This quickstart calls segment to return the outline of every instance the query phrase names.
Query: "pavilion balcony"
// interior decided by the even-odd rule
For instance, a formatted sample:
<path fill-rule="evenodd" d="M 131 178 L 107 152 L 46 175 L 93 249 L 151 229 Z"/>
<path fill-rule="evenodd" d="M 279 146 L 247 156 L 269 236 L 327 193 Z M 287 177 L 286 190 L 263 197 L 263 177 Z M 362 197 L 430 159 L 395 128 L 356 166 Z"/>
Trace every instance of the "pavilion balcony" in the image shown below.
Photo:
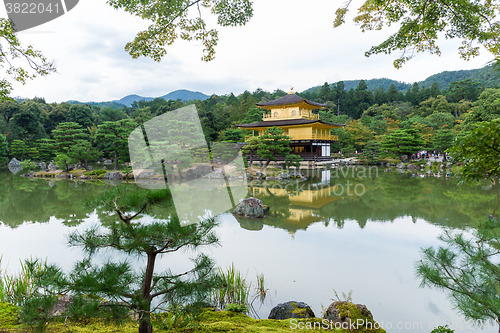
<path fill-rule="evenodd" d="M 304 119 L 315 120 L 319 120 L 319 114 L 302 115 L 298 116 L 282 117 L 272 117 L 272 114 L 268 113 L 270 114 L 263 114 L 263 120 L 277 120 L 296 119 Z"/>
<path fill-rule="evenodd" d="M 338 136 L 336 135 L 306 135 L 302 136 L 293 136 L 292 135 L 291 140 L 325 140 L 338 141 Z M 259 137 L 257 136 L 246 136 L 244 137 L 246 143 L 250 138 L 255 137 Z"/>

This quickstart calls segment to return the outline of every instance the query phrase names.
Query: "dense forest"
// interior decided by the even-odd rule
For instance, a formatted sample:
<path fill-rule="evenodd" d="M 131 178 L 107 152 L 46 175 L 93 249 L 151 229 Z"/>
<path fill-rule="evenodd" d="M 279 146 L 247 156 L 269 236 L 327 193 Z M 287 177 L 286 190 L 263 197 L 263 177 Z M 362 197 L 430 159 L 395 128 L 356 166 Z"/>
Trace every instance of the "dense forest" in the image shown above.
<path fill-rule="evenodd" d="M 167 100 L 160 98 L 132 102 L 131 106 L 116 107 L 112 105 L 102 107 L 94 104 L 46 103 L 43 97 L 20 102 L 11 100 L 0 103 L 0 157 L 5 164 L 11 158 L 49 161 L 55 158 L 58 165 L 66 166 L 71 163 L 93 161 L 100 158 L 109 158 L 122 162 L 128 161 L 127 137 L 132 130 L 150 119 L 189 104 L 196 105 L 207 143 L 218 141 L 241 142 L 247 134 L 237 128 L 236 124 L 249 123 L 261 121 L 264 110 L 257 108 L 254 103 L 267 101 L 286 95 L 285 91 L 278 89 L 274 93 L 258 89 L 253 92 L 246 91 L 239 95 L 214 95 L 202 101 Z M 488 88 L 483 82 L 469 78 L 449 83 L 448 89 L 441 89 L 435 81 L 430 87 L 421 87 L 417 82 L 405 90 L 400 90 L 392 83 L 388 89 L 378 87 L 371 91 L 364 80 L 360 80 L 357 86 L 347 90 L 343 81 L 325 84 L 320 87 L 297 94 L 310 100 L 326 104 L 326 108 L 317 110 L 322 121 L 338 124 L 346 124 L 345 128 L 332 130 L 339 137 L 339 141 L 332 145 L 332 151 L 347 154 L 357 151 L 379 151 L 382 147 L 398 156 L 399 152 L 390 149 L 388 142 L 406 137 L 422 148 L 441 151 L 448 148 L 455 136 L 471 129 L 478 121 L 487 121 L 500 117 L 500 88 Z"/>

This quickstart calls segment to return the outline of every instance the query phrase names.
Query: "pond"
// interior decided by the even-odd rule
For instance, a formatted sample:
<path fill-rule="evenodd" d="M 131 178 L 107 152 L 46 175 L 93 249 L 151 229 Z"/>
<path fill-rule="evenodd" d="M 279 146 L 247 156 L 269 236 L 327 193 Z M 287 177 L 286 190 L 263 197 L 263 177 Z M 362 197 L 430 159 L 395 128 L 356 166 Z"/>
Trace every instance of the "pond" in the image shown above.
<path fill-rule="evenodd" d="M 437 238 L 446 229 L 467 230 L 472 223 L 497 211 L 499 186 L 485 185 L 469 188 L 457 184 L 452 176 L 403 173 L 376 168 L 346 168 L 327 170 L 310 170 L 307 181 L 249 181 L 248 196 L 258 197 L 271 208 L 266 218 L 259 220 L 236 218 L 228 212 L 219 216 L 221 223 L 217 230 L 222 246 L 207 248 L 205 252 L 215 258 L 219 266 L 225 267 L 233 264 L 253 281 L 257 273 L 263 273 L 270 289 L 270 300 L 259 309 L 259 315 L 266 318 L 271 308 L 279 303 L 293 300 L 309 303 L 317 317 L 321 315 L 322 306 L 327 307 L 335 296 L 334 290 L 340 295 L 352 291 L 353 302 L 367 305 L 376 320 L 389 331 L 430 332 L 435 326 L 452 323 L 459 333 L 476 331 L 458 315 L 444 292 L 427 288 L 419 288 L 420 280 L 415 277 L 414 268 L 422 247 L 443 245 Z M 0 255 L 3 255 L 2 267 L 12 273 L 19 269 L 19 261 L 31 256 L 46 259 L 68 270 L 82 255 L 78 249 L 68 248 L 65 237 L 72 229 L 83 229 L 112 217 L 97 212 L 85 204 L 85 198 L 106 189 L 109 185 L 102 181 L 32 180 L 12 174 L 7 170 L 0 170 Z M 161 259 L 158 268 L 171 267 L 174 271 L 189 267 L 188 253 L 178 253 Z M 498 332 L 497 326 L 493 325 L 482 332 Z M 158 212 L 155 217 L 167 216 L 169 212 Z M 154 218 L 145 216 L 144 221 Z"/>

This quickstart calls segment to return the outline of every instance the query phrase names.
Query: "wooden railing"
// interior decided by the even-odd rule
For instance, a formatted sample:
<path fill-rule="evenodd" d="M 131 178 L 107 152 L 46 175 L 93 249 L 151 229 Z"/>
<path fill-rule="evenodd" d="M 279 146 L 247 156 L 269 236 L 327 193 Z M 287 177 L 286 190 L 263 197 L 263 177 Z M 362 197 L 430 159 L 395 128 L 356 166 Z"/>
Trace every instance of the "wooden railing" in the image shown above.
<path fill-rule="evenodd" d="M 319 120 L 319 114 L 312 114 L 309 116 L 305 116 L 305 115 L 298 117 L 300 116 L 282 117 L 272 117 L 272 114 L 263 114 L 263 120 L 269 119 L 272 120 L 277 120 L 296 119 L 300 118 L 304 119 Z"/>
<path fill-rule="evenodd" d="M 338 136 L 336 135 L 312 135 L 306 136 L 308 135 L 305 135 L 301 136 L 295 136 L 291 137 L 291 140 L 315 140 L 313 139 L 320 140 L 329 140 L 338 141 Z M 245 140 L 246 143 L 252 136 L 247 136 L 244 138 Z"/>

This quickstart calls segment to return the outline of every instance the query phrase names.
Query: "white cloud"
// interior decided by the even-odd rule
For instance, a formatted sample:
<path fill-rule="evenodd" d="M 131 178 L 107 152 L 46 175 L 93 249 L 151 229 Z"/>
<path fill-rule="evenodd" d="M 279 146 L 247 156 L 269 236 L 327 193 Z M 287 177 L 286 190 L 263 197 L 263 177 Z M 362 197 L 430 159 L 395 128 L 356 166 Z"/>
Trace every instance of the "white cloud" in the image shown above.
<path fill-rule="evenodd" d="M 114 10 L 102 0 L 80 0 L 79 4 L 64 16 L 20 34 L 21 41 L 25 44 L 32 44 L 49 58 L 56 61 L 58 73 L 29 82 L 26 86 L 16 85 L 13 95 L 26 97 L 43 96 L 49 102 L 58 102 L 74 99 L 82 101 L 102 101 L 119 99 L 130 94 L 153 97 L 160 96 L 177 89 L 187 89 L 212 94 L 240 93 L 246 90 L 253 91 L 258 88 L 272 91 L 279 88 L 287 91 L 293 85 L 297 92 L 327 82 L 335 82 L 341 80 L 378 78 L 385 77 L 406 82 L 415 82 L 442 71 L 478 68 L 483 66 L 492 58 L 486 54 L 469 62 L 459 59 L 457 52 L 458 42 L 439 40 L 444 54 L 440 57 L 424 54 L 419 55 L 399 70 L 392 68 L 392 62 L 398 55 L 381 55 L 365 58 L 364 52 L 390 35 L 391 30 L 363 33 L 351 22 L 335 30 L 332 25 L 337 2 L 318 0 L 307 2 L 291 0 L 255 1 L 254 16 L 246 26 L 221 28 L 219 34 L 220 40 L 216 50 L 216 59 L 210 63 L 201 62 L 202 46 L 192 42 L 178 41 L 168 49 L 168 55 L 159 63 L 144 58 L 132 59 L 124 50 L 125 44 L 133 39 L 137 32 L 147 27 L 148 23 L 121 11 Z M 210 24 L 215 27 L 214 20 L 210 19 Z"/>

